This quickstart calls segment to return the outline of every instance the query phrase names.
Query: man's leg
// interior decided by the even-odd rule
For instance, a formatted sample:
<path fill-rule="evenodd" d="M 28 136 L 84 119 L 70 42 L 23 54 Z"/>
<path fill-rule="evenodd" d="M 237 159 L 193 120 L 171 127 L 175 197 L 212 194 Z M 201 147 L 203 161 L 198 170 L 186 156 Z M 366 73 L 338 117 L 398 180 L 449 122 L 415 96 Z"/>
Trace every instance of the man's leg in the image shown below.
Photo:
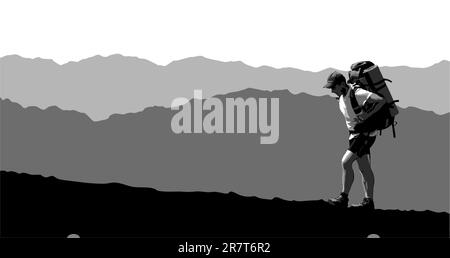
<path fill-rule="evenodd" d="M 361 157 L 361 158 L 357 159 L 357 163 L 361 172 L 362 176 L 362 181 L 365 193 L 365 197 L 373 199 L 374 193 L 374 186 L 375 180 L 373 172 L 371 168 L 370 155 L 371 154 L 366 154 Z"/>
<path fill-rule="evenodd" d="M 352 186 L 354 179 L 354 172 L 352 166 L 353 162 L 358 159 L 358 156 L 354 153 L 348 150 L 347 150 L 344 155 L 342 159 L 341 166 L 342 164 L 342 192 L 348 195 Z"/>
<path fill-rule="evenodd" d="M 336 207 L 347 208 L 348 206 L 348 196 L 352 185 L 354 180 L 354 173 L 352 167 L 353 162 L 358 158 L 357 155 L 352 152 L 348 150 L 347 150 L 344 155 L 341 162 L 342 170 L 342 191 L 338 197 L 327 200 L 330 204 Z"/>

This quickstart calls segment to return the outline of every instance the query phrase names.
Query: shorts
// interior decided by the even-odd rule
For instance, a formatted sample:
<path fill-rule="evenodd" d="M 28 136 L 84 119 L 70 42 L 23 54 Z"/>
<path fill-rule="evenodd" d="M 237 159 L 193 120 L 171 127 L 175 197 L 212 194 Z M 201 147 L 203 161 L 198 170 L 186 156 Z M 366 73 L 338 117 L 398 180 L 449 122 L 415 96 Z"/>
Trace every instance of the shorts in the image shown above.
<path fill-rule="evenodd" d="M 349 141 L 349 146 L 348 150 L 360 157 L 364 156 L 365 154 L 369 154 L 370 156 L 370 149 L 374 143 L 376 138 L 376 136 L 371 136 L 360 133 L 351 139 Z"/>

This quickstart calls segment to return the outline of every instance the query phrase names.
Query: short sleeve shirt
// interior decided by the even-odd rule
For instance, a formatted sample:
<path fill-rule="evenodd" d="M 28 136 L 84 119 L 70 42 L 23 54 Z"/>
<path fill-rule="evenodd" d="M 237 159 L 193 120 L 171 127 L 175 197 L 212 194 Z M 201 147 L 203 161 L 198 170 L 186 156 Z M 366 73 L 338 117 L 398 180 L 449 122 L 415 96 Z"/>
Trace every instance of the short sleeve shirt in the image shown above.
<path fill-rule="evenodd" d="M 349 131 L 353 131 L 356 124 L 357 124 L 355 120 L 356 120 L 357 116 L 354 111 L 351 104 L 350 95 L 350 91 L 349 89 L 345 95 L 341 95 L 339 99 L 339 107 L 345 119 L 346 124 Z M 357 88 L 355 92 L 355 96 L 356 100 L 358 103 L 358 105 L 363 106 L 373 93 L 368 91 L 361 88 Z M 370 136 L 372 136 L 376 135 L 376 131 L 370 132 Z M 355 132 L 350 135 L 350 139 L 357 135 Z M 349 86 L 352 88 L 355 86 L 351 85 Z"/>

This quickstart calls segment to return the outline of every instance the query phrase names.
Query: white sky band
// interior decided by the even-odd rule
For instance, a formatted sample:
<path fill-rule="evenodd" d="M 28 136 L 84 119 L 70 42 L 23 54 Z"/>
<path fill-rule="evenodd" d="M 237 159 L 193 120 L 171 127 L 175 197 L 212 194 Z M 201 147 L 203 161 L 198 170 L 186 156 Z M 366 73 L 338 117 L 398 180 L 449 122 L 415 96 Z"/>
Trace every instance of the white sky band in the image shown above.
<path fill-rule="evenodd" d="M 200 55 L 211 59 L 223 61 L 241 61 L 252 66 L 268 65 L 276 68 L 291 67 L 313 71 L 317 71 L 330 67 L 347 70 L 350 64 L 359 60 L 371 60 L 383 66 L 396 66 L 427 67 L 444 59 L 450 60 L 448 24 L 450 24 L 450 0 L 431 0 L 427 1 L 405 0 L 392 1 L 388 0 L 372 1 L 346 0 L 289 1 L 277 0 L 237 0 L 217 1 L 203 0 L 127 1 L 87 0 L 67 1 L 45 0 L 38 1 L 26 0 L 0 1 L 1 48 L 0 56 L 15 54 L 30 58 L 40 57 L 52 59 L 61 64 L 71 61 L 77 61 L 96 55 L 108 56 L 114 54 L 140 57 L 164 66 L 172 61 Z"/>

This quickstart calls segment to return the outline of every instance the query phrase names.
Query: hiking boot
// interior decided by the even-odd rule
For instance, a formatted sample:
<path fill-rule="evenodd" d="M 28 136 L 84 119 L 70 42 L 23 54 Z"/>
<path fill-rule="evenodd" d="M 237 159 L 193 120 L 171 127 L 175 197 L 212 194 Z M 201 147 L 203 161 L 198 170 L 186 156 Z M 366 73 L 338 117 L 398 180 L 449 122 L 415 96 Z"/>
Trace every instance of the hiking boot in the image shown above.
<path fill-rule="evenodd" d="M 341 193 L 338 197 L 327 200 L 329 201 L 327 202 L 333 206 L 341 208 L 346 208 L 348 207 L 348 203 L 349 199 L 348 200 L 348 195 L 344 193 Z"/>
<path fill-rule="evenodd" d="M 373 199 L 369 198 L 364 198 L 361 204 L 352 205 L 351 208 L 355 208 L 367 210 L 374 210 L 375 208 Z"/>

